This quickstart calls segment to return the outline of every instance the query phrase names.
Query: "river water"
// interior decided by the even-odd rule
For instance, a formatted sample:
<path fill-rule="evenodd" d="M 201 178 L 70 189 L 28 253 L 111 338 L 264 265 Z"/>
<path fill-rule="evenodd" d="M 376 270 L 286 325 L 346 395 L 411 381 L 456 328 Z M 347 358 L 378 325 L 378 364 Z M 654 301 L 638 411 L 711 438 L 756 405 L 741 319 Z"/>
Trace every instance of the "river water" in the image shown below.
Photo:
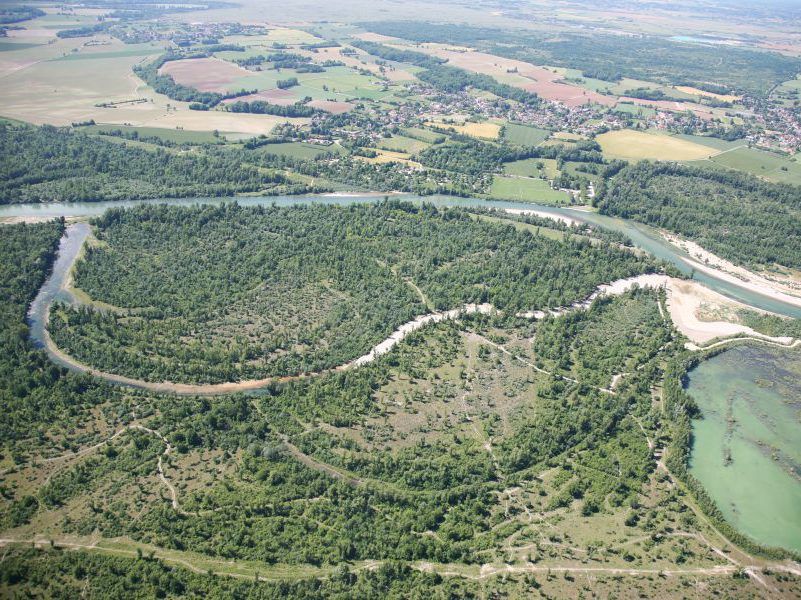
<path fill-rule="evenodd" d="M 456 206 L 532 210 L 557 216 L 565 216 L 578 221 L 596 225 L 625 234 L 636 246 L 673 265 L 686 275 L 692 275 L 695 280 L 724 295 L 757 308 L 801 319 L 801 308 L 763 295 L 712 275 L 695 271 L 685 262 L 689 255 L 669 244 L 654 228 L 626 220 L 568 207 L 557 207 L 528 203 L 493 201 L 474 198 L 461 198 L 449 196 L 436 196 L 396 195 L 395 198 L 416 202 L 427 202 L 440 206 Z M 385 195 L 343 195 L 287 196 L 243 196 L 232 198 L 203 198 L 67 203 L 33 204 L 17 204 L 0 206 L 0 218 L 13 217 L 87 217 L 100 215 L 111 207 L 130 207 L 145 203 L 163 203 L 180 206 L 189 206 L 195 204 L 213 204 L 235 201 L 244 206 L 289 206 L 304 203 L 343 205 L 380 201 Z"/>
<path fill-rule="evenodd" d="M 801 550 L 801 459 L 799 411 L 801 367 L 788 365 L 787 361 L 798 361 L 798 353 L 769 352 L 758 348 L 743 347 L 730 350 L 703 363 L 690 374 L 689 391 L 696 399 L 707 418 L 695 422 L 691 466 L 692 473 L 702 482 L 727 518 L 742 531 L 762 543 Z M 402 195 L 395 198 L 416 202 L 429 202 L 436 205 L 532 210 L 585 222 L 623 233 L 638 247 L 667 262 L 714 290 L 755 307 L 801 318 L 801 308 L 778 301 L 705 273 L 693 272 L 685 260 L 689 256 L 665 241 L 657 231 L 647 226 L 582 210 L 525 203 L 503 202 L 441 196 L 425 197 Z M 88 217 L 100 215 L 111 207 L 129 207 L 149 202 L 185 206 L 235 201 L 244 206 L 289 206 L 304 203 L 339 205 L 380 201 L 385 195 L 324 195 L 320 196 L 254 196 L 231 198 L 205 198 L 58 204 L 24 204 L 0 206 L 0 217 Z M 87 223 L 75 223 L 62 239 L 52 274 L 31 306 L 28 317 L 32 338 L 39 347 L 44 347 L 49 338 L 46 329 L 49 307 L 56 299 L 70 300 L 64 286 L 71 265 L 91 230 Z M 51 360 L 64 367 L 75 368 L 56 353 L 47 350 Z"/>

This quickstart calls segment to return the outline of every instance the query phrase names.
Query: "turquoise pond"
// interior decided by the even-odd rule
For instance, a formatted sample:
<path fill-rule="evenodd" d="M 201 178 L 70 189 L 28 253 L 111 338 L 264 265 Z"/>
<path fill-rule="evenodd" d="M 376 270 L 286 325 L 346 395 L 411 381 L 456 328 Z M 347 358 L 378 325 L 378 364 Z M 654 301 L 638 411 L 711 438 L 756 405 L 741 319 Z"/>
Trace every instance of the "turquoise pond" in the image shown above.
<path fill-rule="evenodd" d="M 801 352 L 756 346 L 741 346 L 729 350 L 702 363 L 690 373 L 687 390 L 700 407 L 704 417 L 693 422 L 693 443 L 690 471 L 704 486 L 729 522 L 740 531 L 762 544 L 801 551 Z"/>

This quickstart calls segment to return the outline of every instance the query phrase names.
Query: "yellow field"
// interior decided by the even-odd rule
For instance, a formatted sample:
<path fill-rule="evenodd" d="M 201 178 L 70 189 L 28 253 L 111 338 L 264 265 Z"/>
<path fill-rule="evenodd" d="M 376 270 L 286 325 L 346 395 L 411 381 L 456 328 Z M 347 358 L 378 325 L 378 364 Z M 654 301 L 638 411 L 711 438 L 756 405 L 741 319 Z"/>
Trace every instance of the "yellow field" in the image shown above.
<path fill-rule="evenodd" d="M 403 163 L 416 169 L 421 169 L 422 165 L 415 161 L 409 159 L 410 155 L 403 153 L 380 149 L 375 148 L 374 150 L 379 154 L 375 157 L 371 158 L 363 157 L 356 157 L 367 162 L 378 164 L 393 162 Z"/>
<path fill-rule="evenodd" d="M 675 86 L 675 89 L 681 92 L 698 96 L 705 96 L 717 99 L 723 102 L 735 102 L 739 100 L 740 96 L 719 94 L 705 91 L 700 89 L 688 86 Z"/>
<path fill-rule="evenodd" d="M 85 39 L 57 39 L 50 44 L 5 51 L 0 58 L 0 75 L 4 79 L 0 89 L 0 115 L 37 124 L 67 125 L 71 123 L 93 119 L 98 123 L 199 131 L 218 131 L 255 135 L 269 133 L 277 123 L 289 121 L 299 125 L 308 123 L 308 119 L 294 119 L 258 114 L 190 111 L 187 103 L 177 102 L 155 92 L 134 75 L 131 68 L 139 62 L 149 60 L 164 51 L 160 44 L 126 45 L 116 39 L 101 35 L 93 38 L 104 45 L 84 46 Z M 119 104 L 114 108 L 96 106 L 101 103 L 128 101 L 142 98 L 144 102 Z"/>
<path fill-rule="evenodd" d="M 474 137 L 486 139 L 496 139 L 499 137 L 501 126 L 497 124 L 488 122 L 480 123 L 475 123 L 467 122 L 461 125 L 455 125 L 431 122 L 425 124 L 451 129 L 457 133 Z"/>
<path fill-rule="evenodd" d="M 286 28 L 275 28 L 269 30 L 266 40 L 270 43 L 277 42 L 291 45 L 296 44 L 313 44 L 319 42 L 320 40 L 307 32 L 301 30 Z"/>
<path fill-rule="evenodd" d="M 697 160 L 711 157 L 721 152 L 712 148 L 663 134 L 649 133 L 630 130 L 619 130 L 610 132 L 597 136 L 596 141 L 600 144 L 605 155 L 609 157 L 630 160 L 650 159 L 655 160 Z"/>

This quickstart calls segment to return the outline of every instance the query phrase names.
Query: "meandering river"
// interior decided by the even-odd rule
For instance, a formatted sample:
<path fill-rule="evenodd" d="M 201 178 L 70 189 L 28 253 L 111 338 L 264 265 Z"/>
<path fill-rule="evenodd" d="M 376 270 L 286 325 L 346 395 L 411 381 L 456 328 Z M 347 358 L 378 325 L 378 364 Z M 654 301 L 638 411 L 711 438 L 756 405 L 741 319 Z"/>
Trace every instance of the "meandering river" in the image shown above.
<path fill-rule="evenodd" d="M 761 294 L 712 274 L 695 271 L 687 263 L 688 255 L 668 242 L 654 229 L 645 225 L 592 212 L 568 207 L 555 207 L 531 203 L 509 202 L 447 196 L 437 196 L 395 195 L 400 199 L 416 202 L 429 202 L 438 206 L 456 206 L 530 210 L 596 225 L 622 233 L 629 237 L 635 245 L 656 257 L 672 264 L 682 272 L 710 288 L 734 299 L 754 307 L 801 319 L 801 308 Z M 212 204 L 235 201 L 244 206 L 267 206 L 271 205 L 288 206 L 305 203 L 343 205 L 380 201 L 385 195 L 356 195 L 339 194 L 335 195 L 291 196 L 243 196 L 232 198 L 200 198 L 67 203 L 0 205 L 0 218 L 17 217 L 87 217 L 100 215 L 111 207 L 130 207 L 145 203 L 163 203 L 182 206 L 197 204 Z"/>
<path fill-rule="evenodd" d="M 801 423 L 798 418 L 801 410 L 801 371 L 798 353 L 740 346 L 699 365 L 690 375 L 689 392 L 696 398 L 706 418 L 694 424 L 695 439 L 692 454 L 691 472 L 703 483 L 724 514 L 735 526 L 761 543 L 801 550 Z M 669 263 L 715 291 L 752 306 L 801 319 L 801 309 L 707 273 L 694 272 L 687 263 L 688 255 L 668 242 L 651 227 L 574 208 L 440 196 L 397 195 L 400 199 L 437 205 L 526 210 L 601 226 L 627 235 L 636 246 Z M 244 206 L 289 206 L 304 203 L 343 205 L 380 201 L 385 195 L 325 195 L 174 199 L 86 203 L 0 205 L 0 217 L 89 217 L 99 215 L 113 207 L 129 207 L 149 202 L 184 206 L 235 201 Z M 61 241 L 53 272 L 30 307 L 28 319 L 34 343 L 46 349 L 53 362 L 75 370 L 77 362 L 54 347 L 46 329 L 51 304 L 60 299 L 71 300 L 65 285 L 70 269 L 91 229 L 88 224 L 81 222 L 71 225 Z M 369 354 L 351 362 L 355 365 L 370 360 L 384 348 L 380 345 Z M 401 329 L 383 344 L 390 347 L 404 336 Z M 182 393 L 198 393 L 197 386 L 185 386 L 187 390 L 168 389 L 160 390 Z M 136 381 L 121 378 L 118 383 L 140 387 Z M 238 384 L 220 384 L 219 394 L 236 390 L 224 387 Z M 450 317 L 444 314 L 419 317 L 426 320 Z M 247 389 L 257 389 L 265 382 L 251 382 Z M 80 370 L 95 372 L 91 367 L 82 366 Z M 95 373 L 107 379 L 108 374 Z"/>

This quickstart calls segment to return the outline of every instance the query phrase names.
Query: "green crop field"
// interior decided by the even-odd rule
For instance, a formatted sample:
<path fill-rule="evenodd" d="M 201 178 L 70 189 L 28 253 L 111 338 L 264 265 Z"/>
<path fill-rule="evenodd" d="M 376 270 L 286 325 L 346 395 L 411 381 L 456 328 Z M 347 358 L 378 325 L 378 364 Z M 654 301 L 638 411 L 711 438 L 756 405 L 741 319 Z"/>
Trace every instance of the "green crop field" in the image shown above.
<path fill-rule="evenodd" d="M 611 110 L 614 112 L 618 112 L 634 116 L 645 117 L 643 118 L 651 117 L 657 114 L 657 111 L 651 107 L 643 106 L 631 103 L 622 102 L 617 104 Z"/>
<path fill-rule="evenodd" d="M 714 137 L 708 136 L 691 135 L 683 134 L 676 134 L 672 137 L 679 139 L 706 146 L 722 152 L 731 150 L 745 146 L 748 143 L 744 140 L 739 140 L 729 141 Z"/>
<path fill-rule="evenodd" d="M 198 144 L 203 143 L 214 143 L 222 140 L 221 138 L 214 136 L 213 132 L 193 131 L 152 127 L 132 127 L 108 124 L 99 124 L 80 128 L 81 131 L 88 133 L 104 133 L 120 131 L 126 134 L 136 133 L 141 138 L 156 137 L 169 142 L 180 143 Z M 103 139 L 110 139 L 112 136 L 107 136 Z"/>
<path fill-rule="evenodd" d="M 531 158 L 505 163 L 504 166 L 504 172 L 509 175 L 513 175 L 525 177 L 538 177 L 542 174 L 538 166 L 542 164 L 544 172 L 549 170 L 545 166 L 548 159 Z M 556 173 L 546 173 L 550 179 Z M 552 161 L 555 167 L 556 161 Z"/>
<path fill-rule="evenodd" d="M 300 159 L 313 159 L 323 154 L 330 153 L 338 153 L 342 152 L 341 146 L 335 145 L 328 146 L 299 142 L 282 143 L 268 144 L 261 147 L 258 152 Z"/>
<path fill-rule="evenodd" d="M 512 123 L 507 123 L 504 127 L 504 131 L 503 136 L 505 140 L 511 143 L 528 146 L 535 146 L 544 141 L 551 135 L 550 131 L 534 127 L 520 125 Z"/>
<path fill-rule="evenodd" d="M 746 147 L 719 154 L 710 160 L 725 167 L 749 173 L 770 180 L 801 184 L 801 169 L 799 169 L 797 161 L 790 157 Z"/>
<path fill-rule="evenodd" d="M 402 128 L 402 133 L 407 137 L 409 137 L 429 143 L 435 143 L 446 138 L 445 134 L 418 127 Z"/>
<path fill-rule="evenodd" d="M 67 61 L 89 60 L 112 59 L 119 58 L 155 56 L 164 50 L 161 46 L 146 45 L 142 44 L 132 48 L 105 52 L 74 52 L 58 58 L 54 60 L 62 62 Z"/>
<path fill-rule="evenodd" d="M 568 204 L 571 200 L 567 193 L 552 189 L 545 180 L 523 177 L 495 176 L 489 191 L 489 196 L 499 199 L 547 204 Z"/>
<path fill-rule="evenodd" d="M 393 135 L 391 138 L 383 138 L 377 143 L 377 147 L 388 150 L 414 154 L 428 148 L 431 144 L 409 137 Z"/>

